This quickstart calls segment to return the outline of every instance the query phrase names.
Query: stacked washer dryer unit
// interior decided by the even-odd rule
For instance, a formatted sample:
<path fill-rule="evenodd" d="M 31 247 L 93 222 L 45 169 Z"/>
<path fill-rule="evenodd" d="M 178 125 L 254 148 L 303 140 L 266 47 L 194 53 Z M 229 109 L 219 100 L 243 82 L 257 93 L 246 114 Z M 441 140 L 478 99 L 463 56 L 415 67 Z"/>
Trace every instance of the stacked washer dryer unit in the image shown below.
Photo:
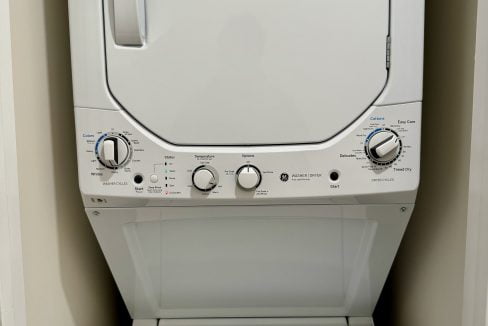
<path fill-rule="evenodd" d="M 71 39 L 80 187 L 86 211 L 135 325 L 190 326 L 326 325 L 331 326 L 372 325 L 371 316 L 414 207 L 419 180 L 424 0 L 70 0 Z"/>

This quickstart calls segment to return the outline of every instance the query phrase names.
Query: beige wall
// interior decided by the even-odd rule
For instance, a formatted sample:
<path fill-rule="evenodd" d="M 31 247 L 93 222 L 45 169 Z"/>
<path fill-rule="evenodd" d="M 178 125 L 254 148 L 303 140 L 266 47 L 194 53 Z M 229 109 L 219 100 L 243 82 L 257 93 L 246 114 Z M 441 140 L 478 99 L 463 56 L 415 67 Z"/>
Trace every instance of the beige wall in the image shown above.
<path fill-rule="evenodd" d="M 393 289 L 392 293 L 393 319 L 391 326 L 460 326 L 462 315 L 463 285 L 469 170 L 469 156 L 470 146 L 476 13 L 476 0 L 426 0 L 426 25 L 425 102 L 423 120 L 422 177 L 418 203 L 395 265 L 392 278 Z"/>
<path fill-rule="evenodd" d="M 13 43 L 15 105 L 19 167 L 22 239 L 26 285 L 27 316 L 28 326 L 100 326 L 115 325 L 115 299 L 113 282 L 83 210 L 78 189 L 76 169 L 74 122 L 71 89 L 67 8 L 67 0 L 11 0 Z"/>

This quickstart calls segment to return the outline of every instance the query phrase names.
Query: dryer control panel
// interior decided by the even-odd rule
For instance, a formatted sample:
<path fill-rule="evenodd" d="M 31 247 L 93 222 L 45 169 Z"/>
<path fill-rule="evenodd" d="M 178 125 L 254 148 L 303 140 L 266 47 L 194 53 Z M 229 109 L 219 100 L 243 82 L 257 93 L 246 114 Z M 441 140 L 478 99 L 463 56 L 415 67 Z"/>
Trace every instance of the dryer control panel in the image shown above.
<path fill-rule="evenodd" d="M 190 199 L 236 201 L 263 199 L 274 200 L 330 198 L 341 196 L 357 196 L 396 192 L 415 191 L 418 185 L 419 173 L 421 103 L 398 105 L 372 108 L 350 126 L 331 140 L 320 144 L 252 147 L 240 146 L 203 147 L 197 146 L 174 146 L 149 133 L 122 111 L 114 111 L 77 108 L 77 133 L 80 183 L 83 194 L 94 202 L 110 205 L 110 198 L 129 198 L 160 200 L 181 200 Z"/>

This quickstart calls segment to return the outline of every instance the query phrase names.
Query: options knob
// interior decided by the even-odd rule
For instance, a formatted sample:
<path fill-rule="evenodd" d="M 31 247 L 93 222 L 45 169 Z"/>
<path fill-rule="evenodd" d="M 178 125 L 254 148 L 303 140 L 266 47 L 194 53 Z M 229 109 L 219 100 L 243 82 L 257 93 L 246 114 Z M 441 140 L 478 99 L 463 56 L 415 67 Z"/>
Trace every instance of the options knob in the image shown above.
<path fill-rule="evenodd" d="M 257 188 L 261 182 L 261 174 L 258 168 L 250 165 L 246 165 L 241 167 L 237 172 L 237 182 L 240 187 L 245 190 L 253 190 Z"/>
<path fill-rule="evenodd" d="M 210 191 L 216 187 L 218 183 L 217 175 L 216 171 L 212 168 L 208 166 L 201 166 L 194 170 L 192 178 L 193 185 L 199 190 L 205 192 Z"/>
<path fill-rule="evenodd" d="M 379 129 L 374 132 L 368 136 L 365 146 L 365 150 L 368 157 L 372 162 L 378 165 L 388 165 L 393 163 L 400 156 L 402 148 L 402 144 L 400 138 L 397 133 L 390 129 L 385 128 L 383 129 Z"/>
<path fill-rule="evenodd" d="M 99 139 L 97 143 L 95 153 L 96 151 L 97 158 L 102 165 L 108 168 L 115 169 L 122 167 L 127 164 L 130 160 L 131 156 L 131 148 L 130 143 L 126 137 L 120 134 L 111 133 L 103 136 Z"/>

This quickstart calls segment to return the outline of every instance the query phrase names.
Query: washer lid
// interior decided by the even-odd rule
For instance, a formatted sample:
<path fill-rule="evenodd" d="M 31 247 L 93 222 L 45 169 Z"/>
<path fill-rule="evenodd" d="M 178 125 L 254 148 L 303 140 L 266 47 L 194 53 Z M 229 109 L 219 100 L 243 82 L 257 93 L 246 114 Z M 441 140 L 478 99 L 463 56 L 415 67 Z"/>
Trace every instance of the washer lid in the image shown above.
<path fill-rule="evenodd" d="M 155 134 L 169 142 L 182 145 L 253 145 L 311 143 L 324 141 L 332 137 L 351 123 L 366 110 L 382 91 L 387 79 L 386 48 L 389 20 L 389 0 L 146 0 L 146 42 L 141 48 L 115 45 L 110 10 L 106 10 L 106 46 L 108 83 L 113 96 L 134 118 Z"/>

